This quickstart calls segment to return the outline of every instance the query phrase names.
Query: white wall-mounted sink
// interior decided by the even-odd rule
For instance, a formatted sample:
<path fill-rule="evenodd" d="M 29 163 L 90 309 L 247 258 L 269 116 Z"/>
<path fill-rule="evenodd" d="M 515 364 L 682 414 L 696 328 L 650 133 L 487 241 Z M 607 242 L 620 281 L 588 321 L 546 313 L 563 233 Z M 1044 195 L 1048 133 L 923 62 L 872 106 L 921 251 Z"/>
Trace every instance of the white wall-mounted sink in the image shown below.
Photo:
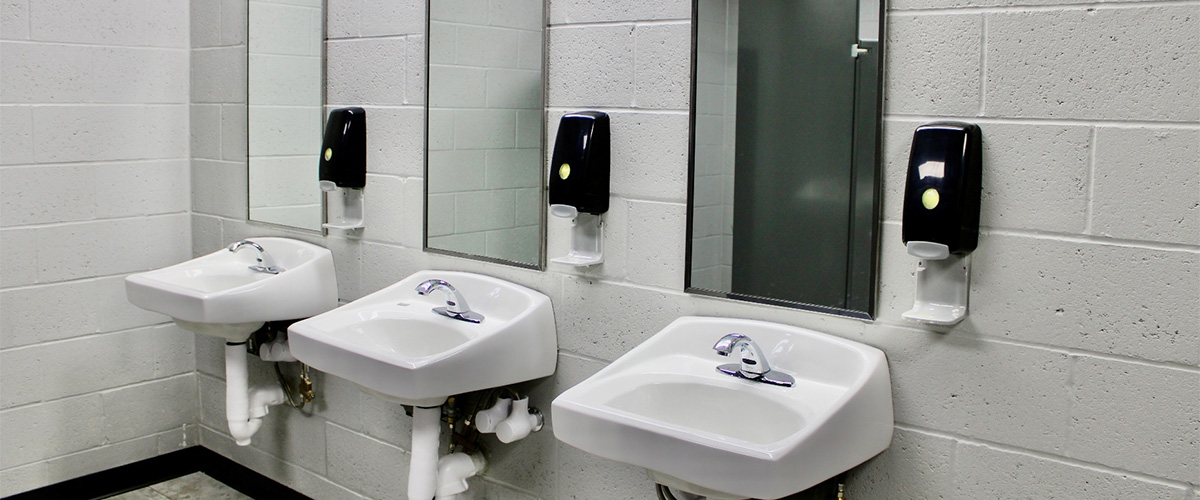
<path fill-rule="evenodd" d="M 676 321 L 587 380 L 561 394 L 551 405 L 555 437 L 580 449 L 605 458 L 645 467 L 657 483 L 711 498 L 748 498 L 775 499 L 801 491 L 860 464 L 888 447 L 893 429 L 890 378 L 884 354 L 873 347 L 805 329 L 757 321 L 724 318 L 686 317 Z M 738 378 L 718 371 L 715 367 L 738 359 L 719 356 L 712 348 L 724 335 L 737 332 L 752 338 L 765 353 L 772 367 L 796 378 L 793 387 L 784 387 Z"/>
<path fill-rule="evenodd" d="M 294 356 L 313 367 L 354 382 L 368 393 L 404 404 L 427 407 L 441 405 L 448 396 L 550 376 L 556 367 L 557 339 L 550 299 L 540 292 L 488 276 L 461 272 L 427 270 L 415 273 L 400 282 L 327 313 L 293 324 L 289 329 L 289 343 Z M 479 324 L 435 314 L 431 309 L 447 305 L 441 292 L 419 295 L 415 287 L 431 278 L 449 282 L 466 300 L 472 310 L 485 316 Z"/>
<path fill-rule="evenodd" d="M 331 310 L 337 306 L 337 287 L 332 255 L 327 248 L 288 238 L 260 237 L 249 239 L 262 247 L 284 271 L 275 274 L 253 271 L 249 267 L 256 264 L 257 252 L 249 247 L 235 253 L 226 248 L 179 264 L 151 271 L 131 275 L 126 278 L 127 297 L 133 305 L 170 316 L 183 328 L 198 333 L 220 337 L 233 342 L 244 341 L 265 322 L 306 318 Z"/>

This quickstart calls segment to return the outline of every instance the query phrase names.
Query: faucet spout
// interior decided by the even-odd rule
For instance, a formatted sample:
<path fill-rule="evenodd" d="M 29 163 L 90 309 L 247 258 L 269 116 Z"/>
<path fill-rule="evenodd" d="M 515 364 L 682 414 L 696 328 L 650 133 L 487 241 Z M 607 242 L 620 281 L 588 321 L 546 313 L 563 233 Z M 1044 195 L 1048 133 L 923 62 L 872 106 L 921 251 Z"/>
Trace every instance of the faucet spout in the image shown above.
<path fill-rule="evenodd" d="M 272 258 L 261 245 L 251 240 L 242 240 L 229 246 L 228 250 L 235 253 L 245 248 L 253 248 L 256 252 L 256 265 L 247 267 L 253 271 L 271 274 L 279 274 L 285 270 L 276 264 Z"/>
<path fill-rule="evenodd" d="M 772 369 L 765 354 L 757 344 L 748 336 L 738 333 L 731 333 L 721 338 L 713 347 L 717 354 L 728 357 L 732 352 L 737 351 L 741 359 L 739 363 L 724 364 L 717 367 L 718 371 L 749 380 L 788 387 L 794 385 L 794 377 Z"/>
<path fill-rule="evenodd" d="M 446 300 L 446 306 L 434 308 L 434 312 L 451 318 L 474 323 L 481 323 L 485 316 L 471 310 L 465 298 L 448 282 L 438 279 L 430 279 L 418 285 L 415 290 L 420 295 L 426 295 L 435 291 L 440 291 L 444 293 Z"/>

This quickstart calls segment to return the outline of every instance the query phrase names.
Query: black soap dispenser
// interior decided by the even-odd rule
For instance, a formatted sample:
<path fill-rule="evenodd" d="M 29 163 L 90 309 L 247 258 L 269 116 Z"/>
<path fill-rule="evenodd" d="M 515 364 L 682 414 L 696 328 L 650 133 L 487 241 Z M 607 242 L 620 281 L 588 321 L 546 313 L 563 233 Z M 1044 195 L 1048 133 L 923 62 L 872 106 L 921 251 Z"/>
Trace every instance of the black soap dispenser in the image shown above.
<path fill-rule="evenodd" d="M 935 122 L 918 127 L 914 134 L 904 197 L 902 238 L 911 254 L 928 259 L 944 259 L 950 254 L 967 255 L 977 247 L 981 195 L 982 161 L 981 134 L 979 127 L 973 124 L 958 122 Z"/>
<path fill-rule="evenodd" d="M 354 229 L 363 227 L 362 191 L 366 181 L 366 121 L 365 110 L 359 107 L 338 108 L 330 112 L 326 125 L 320 159 L 319 182 L 321 190 L 329 194 L 327 221 L 323 227 L 339 229 Z"/>
<path fill-rule="evenodd" d="M 904 194 L 902 236 L 908 253 L 921 259 L 918 264 L 916 297 L 913 309 L 903 314 L 906 319 L 933 324 L 954 325 L 966 316 L 969 285 L 970 264 L 969 255 L 978 245 L 982 182 L 982 134 L 978 125 L 961 122 L 935 122 L 919 126 L 914 133 Z"/>
<path fill-rule="evenodd" d="M 551 215 L 572 219 L 571 249 L 567 256 L 552 259 L 552 262 L 575 266 L 588 266 L 603 263 L 601 215 L 609 209 L 610 151 L 609 115 L 601 112 L 583 111 L 565 115 L 561 118 L 555 142 L 550 170 L 548 193 Z"/>

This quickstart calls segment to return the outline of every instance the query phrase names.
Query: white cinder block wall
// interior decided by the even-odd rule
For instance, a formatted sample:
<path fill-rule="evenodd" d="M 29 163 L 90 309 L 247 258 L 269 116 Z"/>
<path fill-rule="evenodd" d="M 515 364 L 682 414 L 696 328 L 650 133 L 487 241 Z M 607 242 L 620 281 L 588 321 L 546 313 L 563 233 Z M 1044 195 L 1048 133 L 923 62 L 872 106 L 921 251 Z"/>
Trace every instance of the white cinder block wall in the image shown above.
<path fill-rule="evenodd" d="M 193 335 L 176 328 L 164 317 L 138 309 L 125 301 L 124 275 L 170 264 L 190 256 L 188 78 L 188 4 L 182 0 L 115 3 L 17 0 L 0 4 L 0 496 L 5 496 L 179 449 L 197 442 L 197 394 Z"/>
<path fill-rule="evenodd" d="M 367 228 L 361 237 L 292 235 L 327 245 L 336 253 L 342 300 L 353 300 L 423 268 L 477 271 L 524 283 L 552 296 L 561 350 L 557 375 L 530 385 L 536 406 L 546 409 L 553 396 L 603 367 L 680 315 L 699 314 L 762 319 L 809 327 L 881 347 L 892 368 L 897 426 L 892 448 L 851 474 L 848 496 L 857 499 L 1000 498 L 1197 499 L 1200 460 L 1200 144 L 1200 6 L 1193 1 L 1074 3 L 1059 0 L 1020 6 L 1007 1 L 894 0 L 888 10 L 884 214 L 878 320 L 871 323 L 682 294 L 687 163 L 690 2 L 554 0 L 550 2 L 548 136 L 553 137 L 560 114 L 583 108 L 610 112 L 613 132 L 612 208 L 607 217 L 606 263 L 595 271 L 556 268 L 538 272 L 421 253 L 423 1 L 329 2 L 329 105 L 364 105 L 371 114 Z M 235 448 L 223 430 L 220 344 L 197 339 L 204 444 L 317 498 L 401 498 L 405 490 L 409 420 L 399 407 L 359 393 L 352 383 L 320 376 L 321 401 L 312 415 L 277 409 L 251 448 Z M 912 129 L 922 122 L 946 118 L 980 122 L 985 133 L 984 232 L 974 262 L 971 316 L 954 329 L 931 331 L 905 323 L 898 315 L 912 305 L 914 264 L 900 243 L 900 197 Z M 472 480 L 473 498 L 650 499 L 651 484 L 640 470 L 594 457 L 557 442 L 548 429 L 514 445 L 497 445 L 486 478 Z M 272 232 L 241 221 L 246 200 L 222 195 L 207 181 L 195 185 L 194 253 L 205 252 L 241 237 Z M 567 224 L 550 218 L 550 256 L 566 252 Z M 216 22 L 197 10 L 192 26 Z"/>

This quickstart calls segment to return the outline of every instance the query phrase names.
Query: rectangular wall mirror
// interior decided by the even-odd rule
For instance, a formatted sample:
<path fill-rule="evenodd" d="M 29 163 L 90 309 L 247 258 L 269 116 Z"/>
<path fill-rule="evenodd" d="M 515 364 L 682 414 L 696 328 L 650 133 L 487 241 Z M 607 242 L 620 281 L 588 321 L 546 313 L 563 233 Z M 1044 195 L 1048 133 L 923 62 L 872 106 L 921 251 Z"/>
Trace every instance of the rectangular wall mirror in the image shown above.
<path fill-rule="evenodd" d="M 879 153 L 881 112 L 882 11 L 879 0 L 862 0 L 859 4 L 837 0 L 696 0 L 694 7 L 694 61 L 688 242 L 687 290 L 691 292 L 869 318 L 874 311 L 879 208 Z"/>
<path fill-rule="evenodd" d="M 533 268 L 543 267 L 545 214 L 544 47 L 546 12 L 544 0 L 463 0 L 429 3 L 426 157 L 426 250 Z"/>
<path fill-rule="evenodd" d="M 324 17 L 321 0 L 250 0 L 248 5 L 247 76 L 247 101 L 249 220 L 319 231 L 323 220 L 322 195 L 318 185 L 318 156 L 322 135 L 324 93 L 323 60 Z"/>

